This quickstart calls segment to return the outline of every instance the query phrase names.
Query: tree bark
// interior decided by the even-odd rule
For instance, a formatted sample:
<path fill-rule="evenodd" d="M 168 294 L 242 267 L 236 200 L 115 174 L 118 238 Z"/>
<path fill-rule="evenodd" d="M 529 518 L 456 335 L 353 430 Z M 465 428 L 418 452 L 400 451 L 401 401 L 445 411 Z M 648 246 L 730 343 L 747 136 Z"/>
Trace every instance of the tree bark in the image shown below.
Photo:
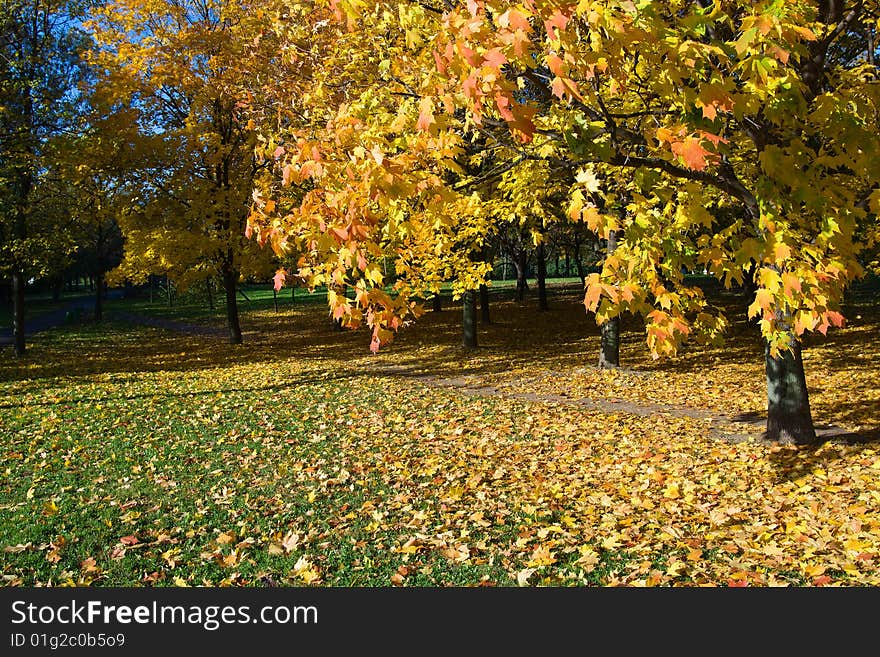
<path fill-rule="evenodd" d="M 580 248 L 578 248 L 574 255 L 575 262 L 578 275 L 581 281 L 581 287 L 585 288 L 586 277 L 586 273 L 580 252 Z"/>
<path fill-rule="evenodd" d="M 207 301 L 208 299 L 209 310 L 214 311 L 215 309 L 215 304 L 213 290 L 213 282 L 210 277 L 205 280 L 206 285 Z"/>
<path fill-rule="evenodd" d="M 601 336 L 601 341 L 599 359 L 598 365 L 600 369 L 613 369 L 619 367 L 620 325 L 620 317 L 614 317 L 602 323 L 600 328 Z"/>
<path fill-rule="evenodd" d="M 785 444 L 814 444 L 817 440 L 810 409 L 800 342 L 791 336 L 792 350 L 783 352 L 776 358 L 771 357 L 769 343 L 765 343 L 765 361 L 768 403 L 768 417 L 765 437 L 769 440 Z"/>
<path fill-rule="evenodd" d="M 228 263 L 224 263 L 222 274 L 226 300 L 226 306 L 227 322 L 229 334 L 229 342 L 232 344 L 238 344 L 242 343 L 242 337 L 237 300 L 237 294 L 238 272 Z"/>
<path fill-rule="evenodd" d="M 619 367 L 620 325 L 620 317 L 614 317 L 602 323 L 600 328 L 601 338 L 599 361 L 598 365 L 600 369 L 611 369 Z M 607 255 L 611 255 L 617 249 L 617 231 L 609 231 L 607 242 Z"/>
<path fill-rule="evenodd" d="M 481 284 L 479 288 L 479 293 L 481 317 L 481 322 L 484 324 L 491 324 L 489 298 L 489 292 L 488 288 L 485 284 Z"/>
<path fill-rule="evenodd" d="M 528 260 L 528 254 L 522 250 L 514 261 L 514 265 L 516 270 L 516 300 L 523 303 L 528 287 L 526 275 Z"/>
<path fill-rule="evenodd" d="M 544 311 L 549 310 L 546 288 L 546 256 L 544 240 L 543 240 L 538 244 L 536 257 L 537 263 L 537 277 L 539 304 L 539 310 Z"/>
<path fill-rule="evenodd" d="M 463 320 L 462 324 L 463 334 L 463 346 L 468 349 L 472 349 L 478 347 L 477 332 L 477 319 L 476 296 L 473 290 L 466 292 L 462 299 L 463 311 Z"/>
<path fill-rule="evenodd" d="M 442 312 L 442 295 L 438 292 L 433 295 L 433 304 L 432 308 L 433 312 Z"/>
<path fill-rule="evenodd" d="M 20 357 L 24 356 L 26 351 L 24 318 L 25 298 L 25 286 L 24 273 L 20 271 L 15 271 L 12 275 L 13 320 L 14 350 L 16 356 Z"/>

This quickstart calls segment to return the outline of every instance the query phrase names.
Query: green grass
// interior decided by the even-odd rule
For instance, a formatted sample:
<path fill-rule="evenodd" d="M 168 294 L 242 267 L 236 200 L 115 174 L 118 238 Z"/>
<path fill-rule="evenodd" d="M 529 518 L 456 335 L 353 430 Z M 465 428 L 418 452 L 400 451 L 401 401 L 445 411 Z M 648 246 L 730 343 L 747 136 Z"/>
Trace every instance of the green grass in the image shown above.
<path fill-rule="evenodd" d="M 597 328 L 584 317 L 576 291 L 544 313 L 534 313 L 533 304 L 497 303 L 495 323 L 481 327 L 481 349 L 470 354 L 458 350 L 460 313 L 429 313 L 377 356 L 369 354 L 365 332 L 335 332 L 319 299 L 273 310 L 271 290 L 247 290 L 254 306 L 242 308 L 250 331 L 244 345 L 229 346 L 222 339 L 115 323 L 71 325 L 37 335 L 24 359 L 0 361 L 0 574 L 7 585 L 169 586 L 174 585 L 470 586 L 507 585 L 725 584 L 745 571 L 752 582 L 812 583 L 816 556 L 803 557 L 804 537 L 836 536 L 817 558 L 835 580 L 850 584 L 880 583 L 877 563 L 855 556 L 874 554 L 876 533 L 865 502 L 879 499 L 875 450 L 869 445 L 777 453 L 753 444 L 728 444 L 708 436 L 706 423 L 684 418 L 606 413 L 540 400 L 540 388 L 561 382 L 567 393 L 598 397 L 609 389 L 660 403 L 667 394 L 709 395 L 707 405 L 737 389 L 739 399 L 760 398 L 760 362 L 737 363 L 727 347 L 725 360 L 694 351 L 675 365 L 599 375 L 583 367 L 598 345 Z M 810 351 L 812 366 L 826 369 L 815 407 L 867 426 L 878 399 L 869 336 L 876 336 L 876 317 L 867 315 L 850 330 L 830 333 L 828 349 Z M 537 396 L 532 401 L 499 393 L 485 398 L 422 383 L 421 374 L 466 378 Z M 196 302 L 177 306 L 175 318 L 208 320 Z M 118 311 L 154 312 L 142 299 L 110 303 Z M 858 393 L 861 416 L 850 415 L 839 397 Z M 863 345 L 850 363 L 835 357 L 851 343 Z M 706 385 L 694 387 L 689 363 L 697 359 Z M 632 327 L 625 334 L 627 349 L 644 338 Z M 626 359 L 647 361 L 642 352 L 626 351 Z M 681 482 L 681 493 L 668 494 L 672 482 Z"/>

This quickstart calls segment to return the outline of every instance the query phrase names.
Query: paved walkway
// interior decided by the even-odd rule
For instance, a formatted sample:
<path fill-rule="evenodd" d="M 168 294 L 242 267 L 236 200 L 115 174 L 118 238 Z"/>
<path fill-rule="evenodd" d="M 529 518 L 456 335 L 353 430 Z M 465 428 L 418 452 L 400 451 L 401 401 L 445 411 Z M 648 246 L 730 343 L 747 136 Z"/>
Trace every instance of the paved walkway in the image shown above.
<path fill-rule="evenodd" d="M 94 297 L 85 297 L 70 301 L 57 309 L 34 317 L 25 319 L 25 334 L 26 338 L 54 327 L 62 325 L 67 321 L 68 313 L 88 311 L 94 308 Z M 2 327 L 0 331 L 0 347 L 14 344 L 13 327 Z"/>

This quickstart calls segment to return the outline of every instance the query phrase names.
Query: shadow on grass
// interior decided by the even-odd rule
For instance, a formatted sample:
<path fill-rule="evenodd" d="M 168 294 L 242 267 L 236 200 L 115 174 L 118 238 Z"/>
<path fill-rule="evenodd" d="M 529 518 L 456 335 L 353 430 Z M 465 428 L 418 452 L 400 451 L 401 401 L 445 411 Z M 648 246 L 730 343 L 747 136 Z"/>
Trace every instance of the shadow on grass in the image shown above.
<path fill-rule="evenodd" d="M 185 372 L 253 363 L 329 359 L 345 369 L 356 359 L 369 375 L 371 359 L 383 364 L 393 360 L 395 364 L 422 372 L 443 372 L 452 360 L 457 362 L 457 374 L 494 373 L 583 346 L 583 339 L 599 336 L 594 322 L 582 312 L 572 312 L 572 302 L 559 295 L 552 310 L 537 314 L 532 303 L 494 302 L 492 323 L 480 326 L 480 348 L 472 351 L 461 348 L 461 306 L 448 308 L 440 313 L 428 312 L 411 326 L 401 330 L 396 338 L 375 357 L 369 355 L 369 330 L 337 330 L 320 304 L 289 310 L 248 314 L 242 316 L 243 345 L 228 344 L 223 331 L 176 321 L 151 318 L 151 326 L 139 325 L 131 314 L 128 320 L 60 327 L 46 331 L 31 343 L 27 355 L 20 359 L 8 358 L 0 362 L 0 381 L 24 381 L 59 377 L 72 378 L 109 374 L 168 371 Z M 426 358 L 425 345 L 433 348 Z M 167 330 L 174 323 L 180 330 Z"/>
<path fill-rule="evenodd" d="M 792 481 L 814 473 L 818 469 L 826 470 L 830 463 L 844 458 L 852 460 L 866 450 L 874 450 L 880 441 L 880 428 L 876 428 L 857 432 L 847 432 L 821 425 L 817 429 L 817 433 L 820 437 L 820 441 L 813 445 L 778 449 L 770 453 L 768 459 L 776 469 L 780 481 Z M 869 467 L 870 463 L 863 464 Z M 874 458 L 872 454 L 871 464 Z"/>
<path fill-rule="evenodd" d="M 321 371 L 310 382 L 329 381 L 363 375 L 410 377 L 417 386 L 419 377 L 486 376 L 502 375 L 512 370 L 570 370 L 572 365 L 593 366 L 598 351 L 599 331 L 592 316 L 585 314 L 578 290 L 552 289 L 550 310 L 539 313 L 534 296 L 521 303 L 512 300 L 512 291 L 501 290 L 493 296 L 490 324 L 479 324 L 479 348 L 470 351 L 461 347 L 461 305 L 446 305 L 442 312 L 427 312 L 373 357 L 368 350 L 370 335 L 367 329 L 337 331 L 322 304 L 305 304 L 300 307 L 242 313 L 245 344 L 228 345 L 222 332 L 191 335 L 157 328 L 114 322 L 63 327 L 41 334 L 24 359 L 4 358 L 0 361 L 0 381 L 19 382 L 13 395 L 25 388 L 37 392 L 46 386 L 40 381 L 60 377 L 72 379 L 127 373 L 208 371 L 215 368 L 264 363 L 301 362 Z M 733 325 L 730 344 L 721 349 L 690 347 L 678 358 L 651 362 L 646 359 L 643 322 L 631 316 L 622 317 L 621 348 L 624 365 L 646 373 L 676 372 L 692 375 L 696 384 L 716 362 L 761 364 L 763 355 L 756 329 L 745 322 L 741 299 L 729 295 L 718 302 L 730 305 L 730 316 L 739 318 Z M 842 369 L 851 368 L 862 373 L 878 366 L 876 354 L 863 354 L 859 346 L 877 333 L 878 309 L 870 306 L 851 326 L 862 331 L 831 331 L 823 343 L 810 339 L 805 352 Z M 880 398 L 868 380 L 860 400 L 842 404 L 832 397 L 823 403 L 814 402 L 814 419 L 829 419 L 864 429 L 851 436 L 852 441 L 872 442 L 879 428 L 864 418 L 880 418 Z M 269 391 L 299 384 L 294 374 L 293 380 L 253 391 Z M 764 423 L 762 414 L 735 419 L 744 423 Z M 14 398 L 7 397 L 0 409 L 17 406 Z"/>

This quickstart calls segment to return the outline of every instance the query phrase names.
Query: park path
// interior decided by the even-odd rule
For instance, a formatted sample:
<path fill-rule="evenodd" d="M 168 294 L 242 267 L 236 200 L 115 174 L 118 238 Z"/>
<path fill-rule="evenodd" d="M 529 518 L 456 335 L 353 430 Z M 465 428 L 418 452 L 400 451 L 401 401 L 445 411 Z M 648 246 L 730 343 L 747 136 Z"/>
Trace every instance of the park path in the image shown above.
<path fill-rule="evenodd" d="M 32 318 L 25 318 L 25 334 L 26 338 L 54 327 L 62 325 L 67 321 L 69 314 L 88 310 L 94 307 L 94 297 L 84 297 L 71 301 L 52 311 L 38 315 Z M 14 343 L 13 326 L 0 328 L 0 346 L 12 345 Z"/>
<path fill-rule="evenodd" d="M 219 328 L 164 318 L 119 311 L 104 311 L 105 319 L 132 324 L 161 328 L 190 335 L 203 336 L 226 336 L 226 331 Z M 25 320 L 25 334 L 27 338 L 55 327 L 63 326 L 71 313 L 90 311 L 94 306 L 94 297 L 85 297 L 70 301 L 57 309 Z M 0 347 L 13 345 L 14 340 L 13 327 L 2 327 L 0 331 Z M 121 291 L 111 291 L 108 296 L 109 299 L 121 298 Z"/>
<path fill-rule="evenodd" d="M 379 367 L 374 373 L 379 375 L 402 376 L 415 380 L 425 385 L 455 390 L 468 396 L 505 398 L 540 403 L 558 403 L 610 414 L 621 413 L 646 417 L 660 414 L 706 421 L 710 436 L 732 442 L 760 440 L 766 419 L 760 414 L 729 415 L 716 410 L 669 404 L 648 403 L 616 398 L 571 397 L 565 394 L 527 392 L 484 383 L 463 377 L 449 377 L 436 374 L 414 373 L 398 367 Z M 106 318 L 131 324 L 155 327 L 189 335 L 219 337 L 227 335 L 224 329 L 194 323 L 119 311 L 106 312 Z M 65 323 L 68 312 L 90 308 L 94 300 L 87 298 L 73 301 L 59 309 L 34 318 L 25 326 L 28 336 Z M 817 434 L 826 441 L 859 441 L 866 438 L 830 424 L 816 427 Z M 0 346 L 12 343 L 12 331 L 5 329 L 0 333 Z"/>
<path fill-rule="evenodd" d="M 402 375 L 430 386 L 451 389 L 468 396 L 513 399 L 529 402 L 561 404 L 609 414 L 619 413 L 647 417 L 666 414 L 675 417 L 707 421 L 710 435 L 732 442 L 741 442 L 760 438 L 766 420 L 758 415 L 727 415 L 716 410 L 669 404 L 646 403 L 617 398 L 572 397 L 564 393 L 543 393 L 512 389 L 502 384 L 486 384 L 472 378 L 459 376 L 447 377 L 435 374 L 417 373 L 404 373 L 396 367 L 379 369 L 382 373 Z M 521 387 L 528 390 L 528 381 L 519 381 Z"/>
<path fill-rule="evenodd" d="M 661 415 L 707 421 L 709 436 L 733 443 L 751 441 L 762 442 L 766 424 L 766 414 L 760 413 L 728 414 L 718 410 L 671 404 L 658 404 L 608 397 L 602 398 L 574 397 L 564 394 L 528 392 L 506 388 L 502 385 L 488 385 L 463 377 L 445 377 L 434 374 L 405 374 L 428 385 L 454 389 L 465 395 L 480 397 L 495 397 L 542 403 L 554 403 L 574 406 L 607 414 L 622 413 L 645 417 Z M 820 442 L 873 442 L 880 439 L 873 431 L 855 432 L 834 425 L 816 424 L 815 429 Z M 521 382 L 527 388 L 528 381 Z"/>

